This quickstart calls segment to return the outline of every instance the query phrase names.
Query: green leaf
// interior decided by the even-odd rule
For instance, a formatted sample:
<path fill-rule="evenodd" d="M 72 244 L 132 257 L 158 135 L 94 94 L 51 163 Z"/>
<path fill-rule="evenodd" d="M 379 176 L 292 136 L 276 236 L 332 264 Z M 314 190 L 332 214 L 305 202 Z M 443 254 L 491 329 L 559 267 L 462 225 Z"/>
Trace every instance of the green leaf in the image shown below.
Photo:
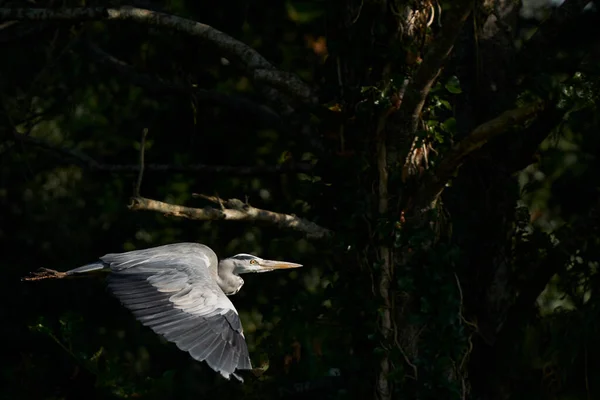
<path fill-rule="evenodd" d="M 460 82 L 458 78 L 456 76 L 452 76 L 445 85 L 445 87 L 450 93 L 454 94 L 458 94 L 462 93 L 462 90 L 460 86 Z"/>
<path fill-rule="evenodd" d="M 452 108 L 448 100 L 439 99 L 439 102 L 441 106 L 448 110 L 451 110 Z"/>
<path fill-rule="evenodd" d="M 439 121 L 435 120 L 430 120 L 426 121 L 427 126 L 432 128 L 437 126 L 439 125 Z"/>
<path fill-rule="evenodd" d="M 455 117 L 450 117 L 452 118 L 449 118 L 441 124 L 442 129 L 446 132 L 449 133 L 455 133 L 456 131 L 457 123 Z"/>
<path fill-rule="evenodd" d="M 440 82 L 437 82 L 432 88 L 430 91 L 430 93 L 434 93 L 437 92 L 441 89 L 441 85 Z"/>

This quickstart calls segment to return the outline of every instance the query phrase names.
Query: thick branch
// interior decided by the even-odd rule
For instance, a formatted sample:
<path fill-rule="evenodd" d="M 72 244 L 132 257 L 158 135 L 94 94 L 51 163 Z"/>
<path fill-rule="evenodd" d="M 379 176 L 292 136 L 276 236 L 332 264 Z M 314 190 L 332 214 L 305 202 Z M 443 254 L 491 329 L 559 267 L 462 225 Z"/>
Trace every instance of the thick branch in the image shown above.
<path fill-rule="evenodd" d="M 209 42 L 217 48 L 223 56 L 234 61 L 243 68 L 250 77 L 254 78 L 255 70 L 269 70 L 276 71 L 275 67 L 256 51 L 247 45 L 208 25 L 184 18 L 145 9 L 130 7 L 107 8 L 103 7 L 81 7 L 79 8 L 59 8 L 55 9 L 33 8 L 0 8 L 0 21 L 68 21 L 72 22 L 83 21 L 130 21 L 167 28 L 193 36 Z M 288 83 L 286 88 L 288 93 L 294 93 L 294 97 L 302 100 L 307 103 L 312 103 L 315 99 L 311 96 L 306 96 L 313 91 L 297 76 L 291 74 L 287 76 Z M 273 94 L 272 90 L 267 89 L 268 94 Z"/>
<path fill-rule="evenodd" d="M 315 104 L 318 100 L 314 97 L 310 88 L 302 81 L 297 78 L 294 74 L 287 72 L 276 70 L 258 69 L 254 71 L 254 80 L 257 82 L 262 82 L 282 91 L 295 98 L 301 101 L 309 98 L 309 103 Z"/>
<path fill-rule="evenodd" d="M 436 169 L 434 173 L 424 180 L 415 198 L 414 205 L 414 212 L 418 214 L 423 211 L 428 210 L 433 202 L 439 197 L 445 186 L 456 172 L 467 156 L 484 145 L 495 137 L 505 132 L 514 126 L 524 122 L 534 116 L 545 107 L 542 103 L 535 103 L 523 107 L 507 111 L 496 118 L 482 124 L 473 130 L 473 132 L 453 147 L 443 158 Z"/>
<path fill-rule="evenodd" d="M 497 161 L 504 164 L 508 173 L 513 174 L 525 168 L 536 161 L 534 156 L 540 145 L 552 132 L 561 122 L 565 116 L 566 110 L 557 108 L 555 104 L 551 104 L 544 109 L 544 111 L 539 114 L 534 122 L 526 128 L 520 138 L 509 143 L 509 147 L 506 151 L 510 153 L 512 157 L 504 157 L 504 159 Z"/>
<path fill-rule="evenodd" d="M 316 239 L 322 239 L 331 235 L 331 231 L 307 220 L 291 215 L 278 213 L 266 210 L 255 208 L 237 199 L 223 200 L 219 200 L 222 205 L 221 209 L 212 207 L 198 208 L 194 208 L 170 204 L 141 197 L 133 197 L 130 209 L 135 211 L 142 210 L 159 212 L 167 215 L 202 221 L 220 220 L 237 221 L 256 221 L 269 223 L 285 229 L 289 229 L 304 233 L 308 237 Z"/>
<path fill-rule="evenodd" d="M 225 107 L 239 113 L 253 117 L 265 125 L 272 127 L 281 127 L 281 119 L 279 115 L 269 108 L 251 101 L 240 96 L 229 95 L 222 93 L 196 88 L 167 81 L 158 77 L 148 75 L 137 72 L 133 67 L 103 50 L 93 43 L 88 42 L 87 46 L 91 54 L 102 64 L 114 70 L 135 84 L 145 88 L 150 91 L 157 93 L 167 93 L 183 95 L 194 95 L 197 100 Z"/>
<path fill-rule="evenodd" d="M 231 175 L 257 175 L 287 173 L 302 172 L 308 172 L 312 170 L 313 165 L 306 163 L 300 164 L 287 164 L 268 166 L 232 166 L 196 164 L 188 165 L 156 164 L 145 164 L 145 170 L 155 172 L 188 173 L 222 174 Z M 65 157 L 71 162 L 73 162 L 81 167 L 93 172 L 124 173 L 138 173 L 140 170 L 140 164 L 103 164 L 76 149 L 63 147 L 55 145 L 47 141 L 37 138 L 20 134 L 14 134 L 15 139 L 23 143 L 32 145 L 46 149 Z"/>

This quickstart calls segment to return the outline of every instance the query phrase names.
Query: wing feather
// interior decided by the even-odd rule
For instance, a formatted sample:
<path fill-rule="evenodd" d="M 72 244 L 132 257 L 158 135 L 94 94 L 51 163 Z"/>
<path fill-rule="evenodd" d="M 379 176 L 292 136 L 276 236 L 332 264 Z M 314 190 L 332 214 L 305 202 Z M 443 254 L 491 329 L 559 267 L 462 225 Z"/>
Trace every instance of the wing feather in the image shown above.
<path fill-rule="evenodd" d="M 211 261 L 201 249 L 200 245 L 188 244 L 170 245 L 172 250 L 177 250 L 177 258 L 164 255 L 171 252 L 161 251 L 156 248 L 118 254 L 109 254 L 100 259 L 111 267 L 111 273 L 108 279 L 108 287 L 124 306 L 129 309 L 140 322 L 190 354 L 195 360 L 207 362 L 210 367 L 228 379 L 232 375 L 241 380 L 234 370 L 252 368 L 239 317 L 232 303 L 221 290 L 210 274 L 208 265 Z"/>
<path fill-rule="evenodd" d="M 223 352 L 222 358 L 220 362 L 224 369 L 228 370 L 232 368 L 234 368 L 234 357 L 237 360 L 235 352 L 225 351 Z"/>

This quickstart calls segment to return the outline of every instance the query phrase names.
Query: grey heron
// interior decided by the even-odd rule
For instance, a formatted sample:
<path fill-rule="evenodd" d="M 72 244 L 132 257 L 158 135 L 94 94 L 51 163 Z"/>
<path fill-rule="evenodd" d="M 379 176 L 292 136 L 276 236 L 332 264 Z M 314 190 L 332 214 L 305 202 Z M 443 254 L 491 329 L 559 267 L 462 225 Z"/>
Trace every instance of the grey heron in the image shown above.
<path fill-rule="evenodd" d="M 303 265 L 289 262 L 267 260 L 248 254 L 238 254 L 220 261 L 212 249 L 202 244 L 194 243 L 179 243 L 120 253 L 107 254 L 95 262 L 64 272 L 60 272 L 44 268 L 23 280 L 36 280 L 50 278 L 62 278 L 102 270 L 109 271 L 108 288 L 134 315 L 138 321 L 191 355 L 194 359 L 205 362 L 213 369 L 227 379 L 232 375 L 243 383 L 243 379 L 234 371 L 252 369 L 251 363 L 240 319 L 237 311 L 227 296 L 236 294 L 245 283 L 239 274 L 272 271 L 278 269 L 298 268 Z"/>

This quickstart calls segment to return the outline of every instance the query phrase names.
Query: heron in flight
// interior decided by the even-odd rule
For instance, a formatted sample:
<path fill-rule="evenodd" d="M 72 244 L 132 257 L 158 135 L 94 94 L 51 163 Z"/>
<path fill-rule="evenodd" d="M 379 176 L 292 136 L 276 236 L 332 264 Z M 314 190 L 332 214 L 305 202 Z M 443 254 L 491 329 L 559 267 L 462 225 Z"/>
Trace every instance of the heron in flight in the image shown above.
<path fill-rule="evenodd" d="M 64 272 L 60 272 L 44 268 L 23 280 L 36 280 L 50 278 L 63 278 L 100 270 L 110 271 L 108 278 L 108 288 L 134 315 L 138 321 L 191 355 L 195 360 L 204 361 L 213 369 L 227 379 L 232 375 L 243 383 L 243 379 L 234 371 L 252 369 L 246 342 L 238 313 L 227 296 L 236 294 L 245 283 L 239 274 L 263 272 L 300 267 L 303 265 L 289 262 L 267 260 L 248 254 L 239 254 L 219 261 L 214 251 L 207 246 L 196 243 L 178 243 L 122 253 L 107 254 L 95 262 Z"/>

